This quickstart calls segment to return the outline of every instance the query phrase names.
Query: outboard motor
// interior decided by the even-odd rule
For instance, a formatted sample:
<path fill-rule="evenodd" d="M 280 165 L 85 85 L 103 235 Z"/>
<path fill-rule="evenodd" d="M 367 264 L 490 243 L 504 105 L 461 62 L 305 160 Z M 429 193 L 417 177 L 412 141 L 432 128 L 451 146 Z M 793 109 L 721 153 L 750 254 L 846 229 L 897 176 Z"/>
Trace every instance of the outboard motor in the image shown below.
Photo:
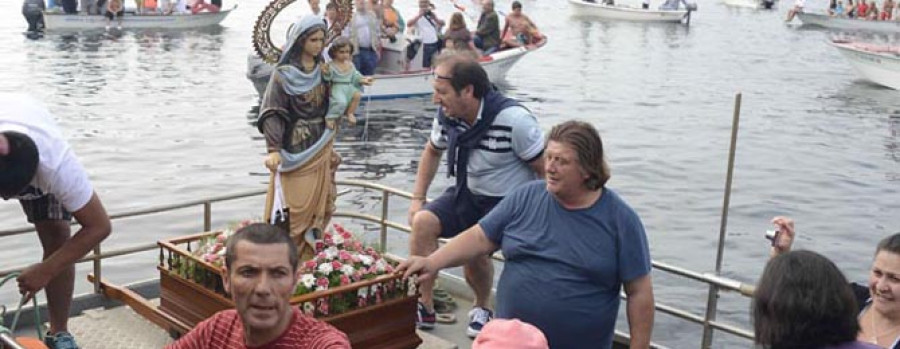
<path fill-rule="evenodd" d="M 34 33 L 35 32 L 42 31 L 44 27 L 43 14 L 45 7 L 43 0 L 24 0 L 22 8 L 22 13 L 28 23 L 28 32 Z"/>
<path fill-rule="evenodd" d="M 691 12 L 696 11 L 697 11 L 698 7 L 697 3 L 686 3 L 685 6 L 686 10 Z"/>
<path fill-rule="evenodd" d="M 764 9 L 771 9 L 774 7 L 775 1 L 776 0 L 762 0 L 762 5 Z"/>

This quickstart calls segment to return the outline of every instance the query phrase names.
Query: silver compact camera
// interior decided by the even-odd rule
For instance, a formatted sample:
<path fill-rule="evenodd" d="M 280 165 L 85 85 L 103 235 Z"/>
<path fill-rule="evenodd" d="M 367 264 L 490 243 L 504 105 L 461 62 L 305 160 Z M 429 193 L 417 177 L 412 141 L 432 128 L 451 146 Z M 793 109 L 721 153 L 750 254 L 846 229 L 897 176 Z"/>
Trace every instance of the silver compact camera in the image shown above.
<path fill-rule="evenodd" d="M 766 233 L 765 238 L 771 241 L 771 243 L 774 247 L 776 240 L 777 240 L 780 233 L 780 230 L 767 230 Z"/>

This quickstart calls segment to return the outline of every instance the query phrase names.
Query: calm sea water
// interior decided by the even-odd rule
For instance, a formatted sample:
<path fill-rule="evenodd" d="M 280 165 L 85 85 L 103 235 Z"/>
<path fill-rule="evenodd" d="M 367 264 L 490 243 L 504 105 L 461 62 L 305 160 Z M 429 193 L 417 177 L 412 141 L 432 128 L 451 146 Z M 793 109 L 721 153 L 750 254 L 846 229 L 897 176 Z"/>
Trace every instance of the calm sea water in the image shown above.
<path fill-rule="evenodd" d="M 734 93 L 744 93 L 723 274 L 754 283 L 768 256 L 763 234 L 772 215 L 785 214 L 796 218 L 800 247 L 818 251 L 833 259 L 852 280 L 864 280 L 875 242 L 900 228 L 900 93 L 864 82 L 826 41 L 829 33 L 782 23 L 786 5 L 777 11 L 734 10 L 712 1 L 702 2 L 690 26 L 605 22 L 575 17 L 563 0 L 523 0 L 524 6 L 551 40 L 547 46 L 521 60 L 500 85 L 509 95 L 522 100 L 537 114 L 544 129 L 567 119 L 585 119 L 601 129 L 613 173 L 610 185 L 636 208 L 647 227 L 654 259 L 701 271 L 713 271 L 723 197 Z M 266 1 L 246 0 L 218 27 L 203 31 L 53 34 L 37 40 L 26 39 L 18 0 L 0 3 L 0 91 L 28 91 L 48 104 L 88 171 L 108 211 L 115 212 L 264 187 L 267 178 L 262 163 L 264 144 L 253 125 L 258 97 L 244 76 L 252 25 Z M 417 163 L 435 109 L 427 98 L 373 102 L 361 109 L 371 120 L 368 140 L 361 139 L 361 128 L 343 131 L 337 148 L 344 158 L 339 177 L 368 180 L 410 190 Z M 200 208 L 117 222 L 106 250 L 198 231 L 203 227 Z M 701 313 L 706 302 L 705 286 L 655 273 L 657 300 Z M 104 276 L 120 284 L 153 277 L 156 255 L 150 253 L 107 261 Z M 653 340 L 674 348 L 699 346 L 699 327 L 659 314 Z M 35 234 L 4 240 L 0 248 L 0 268 L 37 262 L 41 252 Z M 233 204 L 215 206 L 214 225 L 261 214 L 260 199 L 251 199 Z M 725 294 L 718 318 L 747 326 L 748 301 Z M 346 210 L 377 211 L 374 193 L 352 192 L 341 199 Z M 24 218 L 15 202 L 0 203 L 0 229 L 23 226 Z M 747 342 L 724 334 L 716 335 L 716 347 L 748 347 Z M 0 304 L 14 302 L 14 286 L 0 288 Z M 400 201 L 392 207 L 393 218 L 403 220 L 407 205 Z M 431 191 L 436 195 L 451 182 L 441 173 Z M 404 252 L 403 236 L 392 236 L 393 249 Z M 437 1 L 439 12 L 450 14 L 450 3 Z M 90 289 L 80 274 L 78 292 Z M 498 1 L 498 8 L 508 9 L 509 1 Z M 894 38 L 868 37 L 882 42 Z"/>

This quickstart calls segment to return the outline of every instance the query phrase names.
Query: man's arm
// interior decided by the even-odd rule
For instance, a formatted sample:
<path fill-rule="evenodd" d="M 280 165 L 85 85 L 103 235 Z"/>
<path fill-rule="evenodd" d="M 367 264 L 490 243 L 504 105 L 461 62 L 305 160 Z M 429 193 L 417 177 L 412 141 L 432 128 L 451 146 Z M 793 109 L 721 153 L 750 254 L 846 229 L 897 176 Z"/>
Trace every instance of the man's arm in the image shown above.
<path fill-rule="evenodd" d="M 459 266 L 476 257 L 490 254 L 497 250 L 498 246 L 488 239 L 480 224 L 476 224 L 453 239 L 426 258 L 413 256 L 399 265 L 397 270 L 404 273 L 405 278 L 417 273 L 420 281 L 434 279 L 439 271 L 445 268 Z"/>
<path fill-rule="evenodd" d="M 73 264 L 79 259 L 84 256 L 105 239 L 111 233 L 111 222 L 98 196 L 94 193 L 86 205 L 73 213 L 75 220 L 81 225 L 81 229 L 67 242 L 58 250 L 43 262 L 54 275 L 59 271 Z"/>
<path fill-rule="evenodd" d="M 413 197 L 410 204 L 409 213 L 409 224 L 412 225 L 412 216 L 425 204 L 428 189 L 434 178 L 438 168 L 443 152 L 435 147 L 429 139 L 421 156 L 417 171 L 413 192 Z"/>
<path fill-rule="evenodd" d="M 94 193 L 88 203 L 72 214 L 82 227 L 72 238 L 67 241 L 55 252 L 43 261 L 26 268 L 17 279 L 20 291 L 29 296 L 24 300 L 27 301 L 38 291 L 42 289 L 57 275 L 63 270 L 69 267 L 86 254 L 110 234 L 111 226 L 109 219 L 96 193 Z"/>
<path fill-rule="evenodd" d="M 417 15 L 416 15 L 409 20 L 408 25 L 410 27 L 414 27 L 420 18 L 425 15 L 425 10 L 420 9 L 420 10 Z"/>
<path fill-rule="evenodd" d="M 630 332 L 630 348 L 635 349 L 649 348 L 654 318 L 654 300 L 652 283 L 650 273 L 625 283 L 624 289 L 627 296 L 626 303 L 626 309 Z"/>

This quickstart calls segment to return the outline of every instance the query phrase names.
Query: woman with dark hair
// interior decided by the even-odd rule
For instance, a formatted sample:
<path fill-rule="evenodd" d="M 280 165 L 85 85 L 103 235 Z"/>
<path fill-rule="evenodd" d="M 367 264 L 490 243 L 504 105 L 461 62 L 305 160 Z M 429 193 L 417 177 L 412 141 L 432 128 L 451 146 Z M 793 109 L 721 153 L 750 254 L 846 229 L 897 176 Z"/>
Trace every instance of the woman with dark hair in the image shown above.
<path fill-rule="evenodd" d="M 808 251 L 795 251 L 776 256 L 770 260 L 764 271 L 753 298 L 752 312 L 756 343 L 770 349 L 878 349 L 876 345 L 856 341 L 860 328 L 856 316 L 858 309 L 854 294 L 846 279 L 837 267 L 828 259 L 814 252 Z"/>
<path fill-rule="evenodd" d="M 856 312 L 856 318 L 860 330 L 856 338 L 860 341 L 876 344 L 881 348 L 900 349 L 900 232 L 881 240 L 877 246 L 868 281 L 866 286 L 855 283 L 850 284 L 857 305 Z M 773 242 L 771 255 L 775 258 L 790 251 L 795 236 L 794 223 L 789 217 L 775 217 L 771 222 L 777 226 L 777 234 Z"/>
<path fill-rule="evenodd" d="M 311 256 L 313 249 L 310 242 L 328 223 L 334 210 L 335 189 L 334 174 L 341 158 L 333 151 L 334 130 L 326 128 L 325 118 L 329 103 L 329 86 L 323 81 L 321 68 L 326 29 L 324 21 L 316 16 L 308 15 L 299 19 L 289 30 L 287 44 L 277 64 L 261 102 L 258 128 L 265 135 L 268 154 L 265 161 L 266 166 L 272 173 L 267 197 L 265 215 L 266 221 L 271 221 L 272 208 L 279 189 L 275 186 L 276 179 L 280 180 L 284 204 L 288 209 L 289 232 L 305 258 Z"/>

